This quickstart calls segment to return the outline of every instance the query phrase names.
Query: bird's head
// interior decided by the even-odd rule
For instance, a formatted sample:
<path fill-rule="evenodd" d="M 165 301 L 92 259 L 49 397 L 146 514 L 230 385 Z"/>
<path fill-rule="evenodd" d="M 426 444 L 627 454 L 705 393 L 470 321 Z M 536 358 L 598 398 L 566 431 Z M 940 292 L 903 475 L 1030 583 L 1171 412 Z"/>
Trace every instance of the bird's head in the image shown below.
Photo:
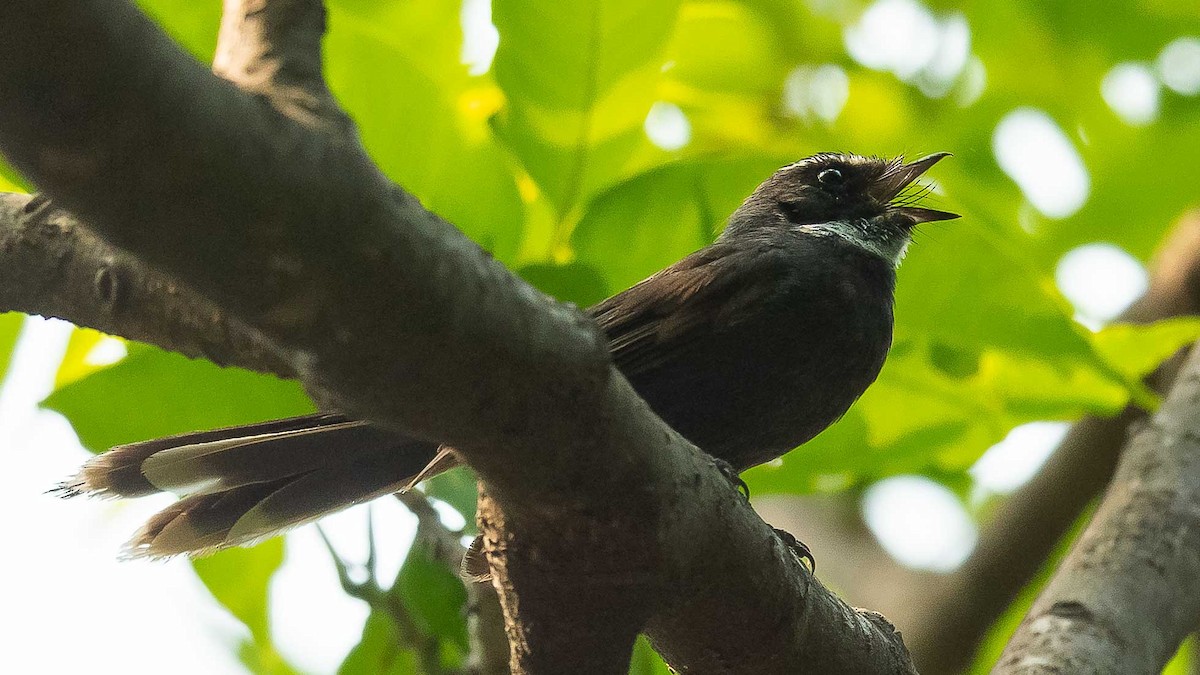
<path fill-rule="evenodd" d="M 906 191 L 923 173 L 950 153 L 936 153 L 906 164 L 902 158 L 888 159 L 840 153 L 821 153 L 782 168 L 760 185 L 732 216 L 722 238 L 734 238 L 786 228 L 813 235 L 842 237 L 895 265 L 899 264 L 910 240 L 913 228 L 920 223 L 958 218 L 957 214 L 922 207 L 916 204 L 929 192 L 925 186 Z"/>

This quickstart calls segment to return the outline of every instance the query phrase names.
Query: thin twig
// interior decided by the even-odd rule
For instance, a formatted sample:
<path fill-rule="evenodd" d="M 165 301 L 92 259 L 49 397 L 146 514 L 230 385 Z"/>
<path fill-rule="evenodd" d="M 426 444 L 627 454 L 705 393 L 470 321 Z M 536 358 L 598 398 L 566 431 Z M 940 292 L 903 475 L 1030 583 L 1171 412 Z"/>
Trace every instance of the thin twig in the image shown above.
<path fill-rule="evenodd" d="M 440 658 L 441 647 L 439 638 L 422 630 L 398 594 L 380 584 L 377 574 L 377 550 L 372 512 L 369 508 L 367 525 L 368 535 L 368 552 L 366 560 L 360 567 L 365 579 L 360 582 L 354 582 L 351 564 L 338 554 L 324 530 L 318 525 L 317 530 L 335 566 L 340 584 L 347 595 L 366 602 L 372 611 L 387 617 L 395 628 L 402 648 L 413 651 L 420 661 L 424 675 L 454 675 L 455 670 L 443 668 Z"/>

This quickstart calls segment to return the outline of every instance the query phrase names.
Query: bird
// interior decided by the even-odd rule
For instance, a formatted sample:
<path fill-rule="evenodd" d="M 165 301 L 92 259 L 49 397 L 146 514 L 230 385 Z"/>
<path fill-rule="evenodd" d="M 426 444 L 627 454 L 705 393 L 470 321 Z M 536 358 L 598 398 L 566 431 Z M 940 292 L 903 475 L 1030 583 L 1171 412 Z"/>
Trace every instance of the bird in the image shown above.
<path fill-rule="evenodd" d="M 772 460 L 807 442 L 840 418 L 878 376 L 892 343 L 895 276 L 917 225 L 959 216 L 919 205 L 929 189 L 917 180 L 948 153 L 935 153 L 914 161 L 846 153 L 820 153 L 785 166 L 766 179 L 729 217 L 724 229 L 714 242 L 586 311 L 607 336 L 612 362 L 659 417 L 735 476 L 743 470 Z M 411 438 L 335 411 L 120 445 L 93 458 L 56 489 L 65 496 L 87 494 L 127 499 L 167 491 L 181 497 L 142 525 L 124 549 L 127 557 L 164 558 L 182 554 L 197 556 L 238 545 L 247 546 L 349 506 L 402 490 L 458 464 L 454 451 L 433 442 Z"/>

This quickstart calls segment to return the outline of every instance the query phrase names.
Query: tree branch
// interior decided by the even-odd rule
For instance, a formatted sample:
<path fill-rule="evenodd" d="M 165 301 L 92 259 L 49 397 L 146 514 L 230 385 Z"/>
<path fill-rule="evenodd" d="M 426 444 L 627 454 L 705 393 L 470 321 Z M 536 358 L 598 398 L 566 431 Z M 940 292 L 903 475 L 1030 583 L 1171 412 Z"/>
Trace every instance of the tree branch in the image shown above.
<path fill-rule="evenodd" d="M 680 670 L 762 674 L 799 672 L 909 673 L 913 671 L 897 634 L 879 615 L 853 610 L 825 590 L 701 453 L 657 419 L 610 364 L 603 334 L 575 308 L 554 302 L 517 279 L 457 231 L 383 178 L 346 126 L 295 113 L 288 95 L 250 94 L 206 73 L 128 3 L 109 0 L 13 0 L 0 4 L 0 22 L 11 27 L 0 51 L 0 149 L 26 175 L 113 242 L 189 284 L 280 346 L 305 384 L 329 393 L 340 408 L 391 428 L 453 444 L 486 482 L 480 510 L 481 528 L 508 624 L 514 673 L 625 673 L 635 635 L 645 626 L 657 648 Z M 275 49 L 221 47 L 230 60 L 218 69 L 236 79 L 276 52 L 315 51 L 310 19 L 276 22 L 232 4 L 242 28 L 223 31 L 225 41 L 261 34 Z M 299 1 L 250 6 L 264 12 L 320 13 L 320 3 Z"/>
<path fill-rule="evenodd" d="M 504 628 L 504 617 L 496 591 L 490 584 L 464 581 L 467 595 L 468 629 L 470 641 L 470 657 L 466 667 L 470 675 L 509 675 L 509 647 Z M 447 529 L 426 496 L 417 490 L 395 495 L 418 519 L 416 545 L 425 545 L 433 557 L 457 575 L 461 574 L 461 565 L 467 551 L 460 541 L 460 535 Z"/>
<path fill-rule="evenodd" d="M 1200 620 L 1200 410 L 1200 350 L 1194 349 L 1170 395 L 1148 424 L 1132 436 L 1099 510 L 1009 643 L 995 673 L 1059 672 L 1132 673 L 1159 672 Z"/>
<path fill-rule="evenodd" d="M 420 627 L 401 597 L 390 588 L 386 589 L 379 583 L 377 576 L 377 556 L 375 535 L 371 511 L 368 510 L 368 555 L 363 567 L 365 578 L 361 583 L 354 581 L 350 564 L 341 557 L 321 527 L 317 526 L 318 533 L 335 566 L 340 584 L 347 595 L 365 602 L 373 612 L 387 618 L 394 630 L 401 649 L 411 650 L 421 665 L 422 675 L 452 675 L 441 666 L 441 649 L 440 640 Z"/>
<path fill-rule="evenodd" d="M 221 365 L 233 365 L 293 378 L 294 368 L 261 336 L 185 285 L 151 268 L 130 254 L 99 239 L 72 216 L 43 196 L 0 193 L 0 308 L 66 319 L 75 324 L 153 344 L 192 357 L 202 357 Z"/>
<path fill-rule="evenodd" d="M 340 128 L 343 133 L 352 132 L 352 124 L 333 98 L 322 76 L 320 44 L 326 27 L 324 6 L 309 0 L 225 0 L 221 28 L 212 71 L 246 91 L 267 97 L 275 109 L 309 125 L 324 120 Z"/>

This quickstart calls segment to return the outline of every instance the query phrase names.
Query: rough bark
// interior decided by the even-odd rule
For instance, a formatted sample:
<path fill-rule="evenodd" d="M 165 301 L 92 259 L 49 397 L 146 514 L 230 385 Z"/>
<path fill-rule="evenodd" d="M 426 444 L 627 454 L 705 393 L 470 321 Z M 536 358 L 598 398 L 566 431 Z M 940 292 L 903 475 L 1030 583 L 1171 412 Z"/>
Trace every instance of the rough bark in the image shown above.
<path fill-rule="evenodd" d="M 760 674 L 801 672 L 904 673 L 913 671 L 898 635 L 879 615 L 850 608 L 822 588 L 703 455 L 655 417 L 610 364 L 601 332 L 578 311 L 537 293 L 379 172 L 366 156 L 345 116 L 330 101 L 318 70 L 323 7 L 311 0 L 229 1 L 216 70 L 228 80 L 215 77 L 186 55 L 129 3 L 112 0 L 13 0 L 0 5 L 0 22 L 9 28 L 0 44 L 0 150 L 23 173 L 110 242 L 186 284 L 269 340 L 301 380 L 348 412 L 405 432 L 454 444 L 487 484 L 479 518 L 506 617 L 514 673 L 625 673 L 635 635 L 642 629 L 680 671 Z"/>
<path fill-rule="evenodd" d="M 42 195 L 0 194 L 0 250 L 4 253 L 0 270 L 0 308 L 65 319 L 82 326 L 154 344 L 191 357 L 202 357 L 221 365 L 233 365 L 292 378 L 295 371 L 271 343 L 184 284 L 152 268 L 130 254 L 105 242 Z"/>
<path fill-rule="evenodd" d="M 1124 450 L 1116 472 L 1096 515 L 1015 633 L 993 673 L 1056 673 L 1079 672 L 1124 674 L 1160 672 L 1182 641 L 1200 622 L 1200 413 L 1200 350 L 1194 349 L 1166 401 L 1148 423 L 1135 433 Z"/>

